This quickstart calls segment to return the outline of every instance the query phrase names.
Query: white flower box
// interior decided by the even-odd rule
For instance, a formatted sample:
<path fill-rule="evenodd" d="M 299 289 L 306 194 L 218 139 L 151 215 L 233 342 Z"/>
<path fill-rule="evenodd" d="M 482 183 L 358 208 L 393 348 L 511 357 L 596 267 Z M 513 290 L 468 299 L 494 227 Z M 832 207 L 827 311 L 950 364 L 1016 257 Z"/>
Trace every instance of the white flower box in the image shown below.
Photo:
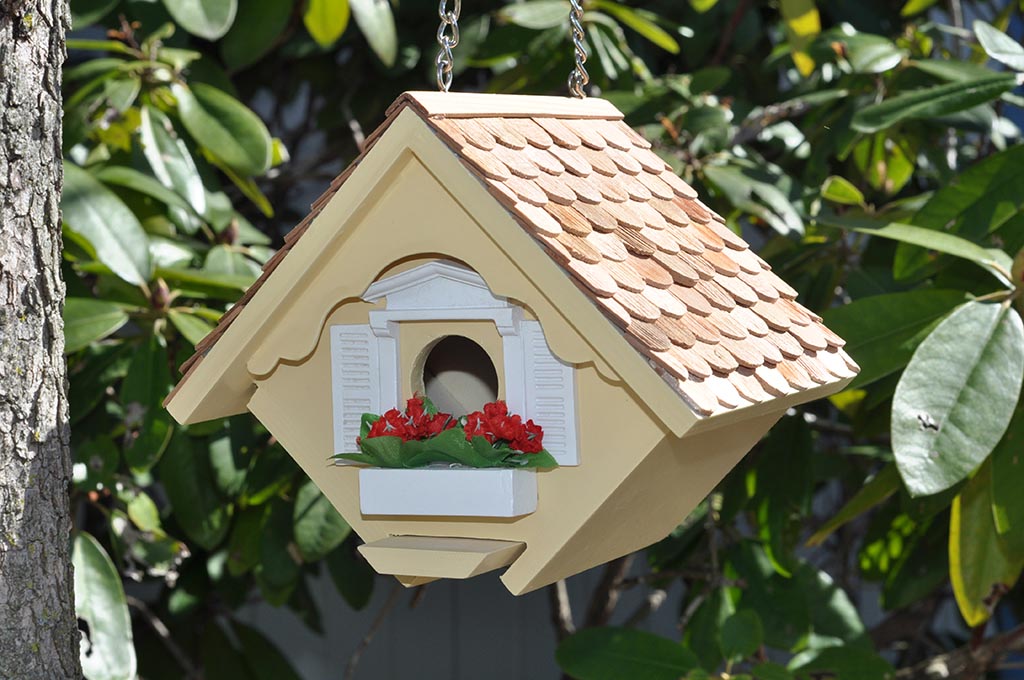
<path fill-rule="evenodd" d="M 427 467 L 414 469 L 363 468 L 359 470 L 360 507 L 362 515 L 397 516 L 515 517 L 527 515 L 536 511 L 538 498 L 536 472 L 532 469 L 488 468 L 484 469 L 462 468 Z"/>

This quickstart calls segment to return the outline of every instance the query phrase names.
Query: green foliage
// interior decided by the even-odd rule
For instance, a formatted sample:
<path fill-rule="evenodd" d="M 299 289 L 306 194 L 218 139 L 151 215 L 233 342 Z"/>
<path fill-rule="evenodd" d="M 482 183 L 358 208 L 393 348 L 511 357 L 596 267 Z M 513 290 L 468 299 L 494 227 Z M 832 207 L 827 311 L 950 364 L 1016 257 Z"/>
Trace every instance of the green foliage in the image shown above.
<path fill-rule="evenodd" d="M 681 592 L 679 641 L 637 631 L 643 611 L 618 628 L 585 628 L 561 643 L 556 659 L 574 678 L 747 677 L 769 680 L 820 677 L 884 679 L 897 667 L 919 664 L 932 645 L 890 636 L 901 624 L 866 631 L 852 590 L 873 581 L 885 616 L 925 631 L 932 615 L 954 600 L 968 627 L 985 623 L 997 606 L 1020 606 L 1024 526 L 1021 383 L 1024 367 L 1020 319 L 1024 232 L 1019 183 L 1024 164 L 1018 85 L 1023 53 L 1010 27 L 1019 25 L 1021 5 L 964 1 L 973 31 L 949 26 L 934 0 L 746 3 L 739 0 L 592 0 L 583 19 L 594 91 L 616 104 L 668 162 L 840 336 L 863 371 L 840 395 L 795 409 L 672 534 L 647 550 L 639 587 Z M 64 315 L 70 385 L 79 613 L 91 628 L 87 678 L 133 677 L 150 678 L 189 674 L 141 616 L 130 621 L 121 579 L 143 580 L 142 602 L 204 677 L 295 677 L 283 649 L 236 621 L 235 610 L 255 599 L 290 608 L 315 631 L 320 617 L 306 581 L 325 569 L 344 601 L 357 610 L 367 606 L 376 580 L 346 523 L 268 433 L 246 415 L 188 427 L 174 426 L 161 406 L 185 358 L 254 281 L 313 196 L 351 160 L 398 92 L 432 86 L 437 5 L 369 0 L 71 0 L 74 26 L 107 29 L 73 36 L 65 72 Z M 570 64 L 566 0 L 488 1 L 463 7 L 453 89 L 509 93 L 563 93 Z M 489 462 L 494 453 L 450 434 L 463 461 Z M 402 458 L 384 436 L 377 457 Z"/>
<path fill-rule="evenodd" d="M 74 569 L 75 608 L 79 618 L 88 624 L 88 636 L 82 641 L 80 655 L 84 674 L 91 680 L 131 680 L 136 674 L 136 660 L 128 607 L 118 571 L 104 549 L 94 537 L 84 532 L 75 536 L 72 557 Z"/>
<path fill-rule="evenodd" d="M 582 631 L 568 639 L 559 646 L 556 655 L 561 666 L 571 676 L 580 680 L 611 680 L 628 677 L 638 680 L 674 680 L 697 666 L 697 661 L 693 654 L 680 645 L 651 634 L 633 629 L 594 628 Z"/>
<path fill-rule="evenodd" d="M 1024 327 L 1018 314 L 1002 304 L 970 302 L 957 309 L 932 332 L 916 350 L 899 383 L 893 399 L 892 430 L 894 455 L 907 489 L 913 495 L 928 495 L 940 492 L 959 482 L 987 458 L 1006 430 L 1015 409 L 1024 373 Z M 985 407 L 978 408 L 979 395 L 986 401 Z"/>

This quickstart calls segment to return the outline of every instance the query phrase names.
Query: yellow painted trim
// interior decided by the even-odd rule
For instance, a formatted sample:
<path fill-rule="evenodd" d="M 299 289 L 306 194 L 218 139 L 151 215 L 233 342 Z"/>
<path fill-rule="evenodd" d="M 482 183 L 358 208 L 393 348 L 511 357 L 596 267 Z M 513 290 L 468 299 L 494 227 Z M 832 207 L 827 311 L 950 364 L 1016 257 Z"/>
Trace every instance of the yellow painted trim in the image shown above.
<path fill-rule="evenodd" d="M 524 543 L 498 540 L 423 536 L 393 536 L 359 546 L 358 550 L 378 573 L 394 575 L 413 573 L 419 577 L 465 579 L 509 565 L 521 554 L 526 547 Z"/>
<path fill-rule="evenodd" d="M 611 373 L 638 393 L 668 429 L 680 437 L 699 419 L 655 372 L 648 363 L 540 247 L 412 110 L 405 110 L 398 118 L 318 217 L 216 346 L 235 341 L 229 336 L 247 315 L 257 310 L 272 317 L 287 295 L 301 295 L 306 286 L 299 279 L 304 273 L 318 271 L 343 243 L 350 224 L 357 224 L 390 178 L 401 172 L 410 154 L 432 174 L 528 281 L 532 282 L 559 315 L 592 350 L 596 368 L 606 375 Z M 271 334 L 253 354 L 247 366 L 256 377 L 267 377 L 281 360 L 297 362 L 310 354 L 329 311 L 324 307 L 316 328 L 287 328 Z M 567 352 L 568 344 L 545 328 L 552 350 L 564 360 L 580 364 L 580 359 Z M 514 298 L 500 281 L 487 280 L 494 294 Z M 356 204 L 355 197 L 364 197 Z"/>

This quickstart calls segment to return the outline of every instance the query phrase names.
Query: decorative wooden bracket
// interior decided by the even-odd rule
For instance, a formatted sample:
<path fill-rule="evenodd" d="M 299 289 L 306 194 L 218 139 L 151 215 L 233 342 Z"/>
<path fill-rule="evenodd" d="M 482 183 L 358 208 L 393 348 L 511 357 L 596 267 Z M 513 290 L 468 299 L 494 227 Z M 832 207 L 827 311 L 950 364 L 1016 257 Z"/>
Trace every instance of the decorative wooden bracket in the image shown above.
<path fill-rule="evenodd" d="M 416 576 L 431 579 L 440 578 L 467 579 L 511 564 L 525 549 L 526 543 L 483 539 L 431 537 L 425 536 L 393 536 L 359 546 L 360 552 L 378 573 L 400 576 Z"/>

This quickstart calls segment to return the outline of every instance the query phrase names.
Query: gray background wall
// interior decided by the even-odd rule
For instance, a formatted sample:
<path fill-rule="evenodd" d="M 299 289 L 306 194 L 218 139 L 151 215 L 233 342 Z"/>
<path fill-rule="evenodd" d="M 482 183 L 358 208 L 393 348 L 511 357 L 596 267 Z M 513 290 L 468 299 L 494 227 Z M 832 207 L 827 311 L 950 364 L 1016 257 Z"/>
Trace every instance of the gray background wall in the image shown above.
<path fill-rule="evenodd" d="M 415 609 L 409 607 L 413 592 L 403 589 L 398 602 L 360 660 L 355 678 L 362 680 L 554 680 L 561 677 L 554 659 L 555 635 L 545 589 L 514 598 L 502 585 L 496 571 L 467 581 L 441 581 L 429 584 Z M 288 609 L 259 605 L 244 608 L 240 617 L 268 634 L 287 655 L 305 680 L 342 679 L 347 662 L 391 593 L 393 580 L 379 576 L 371 603 L 360 613 L 350 609 L 326 576 L 310 584 L 322 617 L 325 633 L 322 637 L 311 631 Z M 666 604 L 639 628 L 678 638 L 677 623 L 680 585 L 670 592 Z M 568 579 L 568 588 L 577 621 L 586 613 L 582 610 L 601 575 L 601 567 Z M 620 602 L 613 624 L 624 621 L 642 601 L 643 587 L 629 590 Z M 633 565 L 637 574 L 646 571 L 643 564 Z"/>

